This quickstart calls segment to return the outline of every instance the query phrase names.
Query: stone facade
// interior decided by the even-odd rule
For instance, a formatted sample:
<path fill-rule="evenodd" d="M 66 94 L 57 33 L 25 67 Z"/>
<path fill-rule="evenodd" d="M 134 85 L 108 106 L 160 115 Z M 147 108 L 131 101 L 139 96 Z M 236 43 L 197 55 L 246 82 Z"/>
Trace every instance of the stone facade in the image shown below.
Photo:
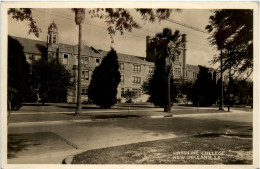
<path fill-rule="evenodd" d="M 14 37 L 17 40 L 24 46 L 24 52 L 28 63 L 32 63 L 32 60 L 36 60 L 42 57 L 57 58 L 73 76 L 73 81 L 77 79 L 78 51 L 78 46 L 74 45 L 59 43 L 59 36 L 58 29 L 57 25 L 53 21 L 48 29 L 48 34 L 46 42 L 24 38 Z M 135 90 L 138 94 L 138 98 L 134 101 L 140 102 L 144 102 L 148 100 L 148 96 L 142 94 L 141 87 L 142 83 L 153 73 L 154 68 L 154 64 L 149 57 L 149 51 L 147 51 L 147 58 L 143 58 L 136 56 L 118 53 L 118 59 L 120 67 L 121 81 L 118 87 L 117 97 L 123 101 L 125 100 L 122 97 L 123 93 L 128 90 Z M 94 69 L 102 62 L 103 57 L 105 57 L 108 51 L 98 50 L 93 47 L 90 47 L 86 45 L 82 45 L 82 61 L 81 59 L 82 67 L 82 100 L 83 102 L 88 100 L 88 89 Z M 181 53 L 179 57 L 175 59 L 174 77 L 184 79 L 195 80 L 199 71 L 199 66 L 190 65 L 186 64 L 186 49 L 184 44 Z M 69 93 L 68 102 L 76 102 L 77 92 L 77 85 L 75 85 Z M 149 38 L 147 38 L 147 45 L 149 45 Z"/>

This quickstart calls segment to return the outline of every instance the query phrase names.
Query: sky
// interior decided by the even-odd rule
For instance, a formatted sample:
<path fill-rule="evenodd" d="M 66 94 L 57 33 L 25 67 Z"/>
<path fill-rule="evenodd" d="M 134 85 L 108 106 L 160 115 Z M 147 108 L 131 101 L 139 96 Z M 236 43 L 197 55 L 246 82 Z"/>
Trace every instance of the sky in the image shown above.
<path fill-rule="evenodd" d="M 154 23 L 142 20 L 140 14 L 133 9 L 128 9 L 136 22 L 142 27 L 139 29 L 133 29 L 132 32 L 126 32 L 122 35 L 118 32 L 114 37 L 114 43 L 111 43 L 111 40 L 106 29 L 106 24 L 104 20 L 96 18 L 91 18 L 88 13 L 89 9 L 86 9 L 86 16 L 82 30 L 82 37 L 83 43 L 89 46 L 92 46 L 97 49 L 108 50 L 112 47 L 118 52 L 121 53 L 145 57 L 146 45 L 146 36 L 154 37 L 157 32 L 162 32 L 163 28 L 170 28 L 172 31 L 179 30 L 181 34 L 187 34 L 187 46 L 186 44 L 187 52 L 186 54 L 187 58 L 187 64 L 200 65 L 217 68 L 218 65 L 212 65 L 209 63 L 218 52 L 210 45 L 208 40 L 209 34 L 204 33 L 164 20 L 160 22 L 155 21 Z M 53 8 L 33 8 L 32 10 L 34 19 L 35 19 L 37 26 L 41 28 L 42 32 L 38 38 L 32 34 L 28 34 L 29 27 L 28 26 L 28 22 L 24 21 L 17 21 L 8 16 L 8 35 L 14 36 L 40 40 L 45 41 L 47 40 L 47 30 L 49 25 L 54 21 L 58 27 L 59 33 L 59 42 L 67 44 L 76 45 L 78 41 L 78 27 L 75 23 L 74 18 L 74 14 L 71 9 L 61 8 L 57 9 Z M 191 26 L 204 30 L 209 23 L 209 18 L 212 13 L 211 10 L 201 9 L 183 9 L 179 12 L 173 11 L 169 19 Z"/>

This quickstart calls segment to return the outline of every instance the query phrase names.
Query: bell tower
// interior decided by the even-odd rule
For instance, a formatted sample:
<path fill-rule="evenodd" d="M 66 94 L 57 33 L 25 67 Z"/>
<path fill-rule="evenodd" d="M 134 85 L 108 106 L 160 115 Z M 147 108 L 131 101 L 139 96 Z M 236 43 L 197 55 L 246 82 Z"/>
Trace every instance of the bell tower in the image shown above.
<path fill-rule="evenodd" d="M 57 26 L 54 22 L 54 20 L 48 28 L 47 42 L 48 44 L 51 43 L 58 44 L 58 30 Z"/>
<path fill-rule="evenodd" d="M 48 59 L 55 58 L 59 59 L 58 58 L 59 52 L 58 48 L 59 50 L 59 44 L 58 46 L 59 42 L 58 33 L 58 28 L 54 21 L 53 21 L 48 28 L 47 42 L 48 50 Z"/>

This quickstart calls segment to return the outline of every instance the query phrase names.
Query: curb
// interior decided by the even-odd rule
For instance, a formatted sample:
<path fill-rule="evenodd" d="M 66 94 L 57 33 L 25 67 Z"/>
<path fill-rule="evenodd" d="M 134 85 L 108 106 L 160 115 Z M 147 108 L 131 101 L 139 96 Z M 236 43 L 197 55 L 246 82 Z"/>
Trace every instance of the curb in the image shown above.
<path fill-rule="evenodd" d="M 50 124 L 64 124 L 73 123 L 90 122 L 100 121 L 113 120 L 131 119 L 148 118 L 153 118 L 151 119 L 161 118 L 171 118 L 188 117 L 200 116 L 211 115 L 218 115 L 231 113 L 233 112 L 221 112 L 217 113 L 207 113 L 189 114 L 165 115 L 146 116 L 133 117 L 119 118 L 115 118 L 97 119 L 93 119 L 75 120 L 68 120 L 52 121 L 48 121 L 30 122 L 25 122 L 9 123 L 8 126 L 22 126 L 39 125 L 46 125 L 47 123 Z M 245 113 L 253 113 L 251 112 L 242 112 Z"/>
<path fill-rule="evenodd" d="M 74 155 L 70 155 L 65 158 L 64 159 L 62 162 L 62 164 L 71 164 L 71 163 L 73 159 Z"/>
<path fill-rule="evenodd" d="M 25 126 L 29 125 L 27 126 L 34 125 L 46 125 L 47 123 L 50 124 L 62 124 L 75 123 L 88 122 L 103 121 L 108 120 L 112 120 L 129 119 L 146 118 L 170 118 L 174 116 L 172 115 L 161 115 L 157 116 L 144 116 L 134 117 L 118 118 L 114 118 L 98 119 L 92 119 L 76 120 L 68 120 L 52 121 L 47 121 L 31 122 L 21 122 L 13 123 L 9 123 L 8 126 Z"/>

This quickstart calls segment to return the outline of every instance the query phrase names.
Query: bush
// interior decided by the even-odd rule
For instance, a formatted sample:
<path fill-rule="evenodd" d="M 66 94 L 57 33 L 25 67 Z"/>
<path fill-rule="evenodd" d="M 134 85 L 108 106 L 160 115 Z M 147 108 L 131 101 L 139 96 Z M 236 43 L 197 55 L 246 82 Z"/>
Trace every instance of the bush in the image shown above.
<path fill-rule="evenodd" d="M 210 106 L 214 103 L 216 102 L 217 95 L 216 97 L 217 86 L 215 81 L 215 77 L 212 78 L 212 74 L 207 67 L 199 66 L 200 70 L 199 73 L 192 90 L 191 99 L 195 107 L 196 106 L 200 106 L 205 107 Z"/>
<path fill-rule="evenodd" d="M 97 67 L 95 69 L 92 76 L 92 79 L 89 86 L 89 99 L 91 99 L 93 103 L 103 108 L 110 108 L 115 104 L 117 103 L 117 89 L 118 85 L 120 82 L 120 76 L 118 58 L 115 50 L 111 49 L 111 50 L 104 59 L 103 59 L 101 64 Z"/>

